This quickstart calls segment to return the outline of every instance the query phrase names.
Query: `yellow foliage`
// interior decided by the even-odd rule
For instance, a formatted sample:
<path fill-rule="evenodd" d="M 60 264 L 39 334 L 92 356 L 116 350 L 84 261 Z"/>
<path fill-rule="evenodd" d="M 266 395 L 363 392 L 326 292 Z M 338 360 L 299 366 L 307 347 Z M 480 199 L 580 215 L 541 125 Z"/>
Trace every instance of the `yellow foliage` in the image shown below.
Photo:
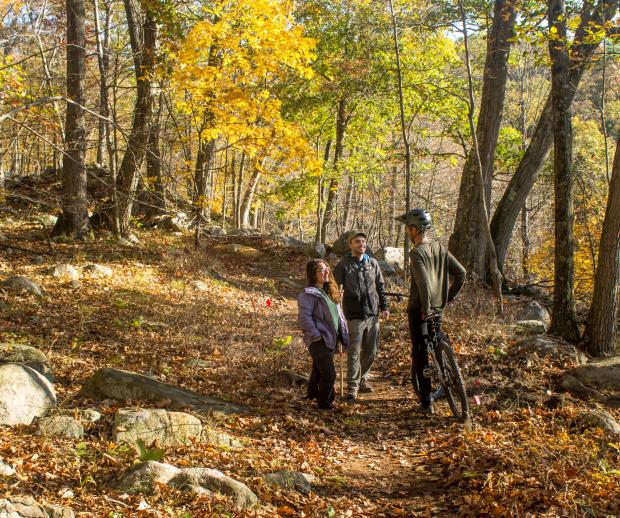
<path fill-rule="evenodd" d="M 206 11 L 206 18 L 194 26 L 173 56 L 176 61 L 172 81 L 173 90 L 179 93 L 175 103 L 180 111 L 192 116 L 196 123 L 200 138 L 204 140 L 224 138 L 237 148 L 244 150 L 249 157 L 270 157 L 273 162 L 287 165 L 292 157 L 299 158 L 311 154 L 306 141 L 297 126 L 283 119 L 281 103 L 277 96 L 277 86 L 292 77 L 311 77 L 310 63 L 315 41 L 305 37 L 302 29 L 291 16 L 292 2 L 281 0 L 240 0 L 229 2 L 219 0 Z"/>

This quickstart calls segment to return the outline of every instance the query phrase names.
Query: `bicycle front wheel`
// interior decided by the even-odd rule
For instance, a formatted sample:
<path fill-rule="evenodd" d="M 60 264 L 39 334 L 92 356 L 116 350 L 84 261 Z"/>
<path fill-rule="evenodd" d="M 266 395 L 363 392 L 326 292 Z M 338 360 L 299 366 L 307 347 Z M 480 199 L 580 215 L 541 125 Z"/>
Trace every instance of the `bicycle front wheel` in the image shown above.
<path fill-rule="evenodd" d="M 442 340 L 438 345 L 438 349 L 440 354 L 440 362 L 445 381 L 443 385 L 448 402 L 451 410 L 456 419 L 460 421 L 465 421 L 469 413 L 468 400 L 463 379 L 453 351 L 449 344 Z"/>

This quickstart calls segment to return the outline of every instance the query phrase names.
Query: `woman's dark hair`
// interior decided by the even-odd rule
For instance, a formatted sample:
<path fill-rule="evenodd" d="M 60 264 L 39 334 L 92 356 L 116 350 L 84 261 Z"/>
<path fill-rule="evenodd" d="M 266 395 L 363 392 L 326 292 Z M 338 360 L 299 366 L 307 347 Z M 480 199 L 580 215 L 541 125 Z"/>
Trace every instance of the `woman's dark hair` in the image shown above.
<path fill-rule="evenodd" d="M 307 283 L 308 286 L 316 286 L 316 273 L 320 265 L 330 268 L 327 262 L 321 259 L 313 259 L 307 263 L 306 269 Z M 330 272 L 329 280 L 327 284 L 324 285 L 324 289 L 333 301 L 338 304 L 340 303 L 340 292 L 336 282 Z"/>

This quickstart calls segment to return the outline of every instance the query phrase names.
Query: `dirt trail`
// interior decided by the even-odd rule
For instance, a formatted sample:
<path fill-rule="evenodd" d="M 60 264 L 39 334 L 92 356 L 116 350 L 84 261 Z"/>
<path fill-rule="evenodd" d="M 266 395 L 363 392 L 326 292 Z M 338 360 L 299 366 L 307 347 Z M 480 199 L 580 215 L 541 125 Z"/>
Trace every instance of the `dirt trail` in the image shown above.
<path fill-rule="evenodd" d="M 338 476 L 331 478 L 337 483 L 317 489 L 325 499 L 346 498 L 359 503 L 358 512 L 374 516 L 405 516 L 446 515 L 452 506 L 444 505 L 448 499 L 448 481 L 440 460 L 445 454 L 445 444 L 450 442 L 451 437 L 458 436 L 463 426 L 455 422 L 445 401 L 436 404 L 436 415 L 429 417 L 418 412 L 418 404 L 409 383 L 390 374 L 389 357 L 394 344 L 391 339 L 381 341 L 379 354 L 371 372 L 372 393 L 362 394 L 353 403 L 338 396 L 336 401 L 337 409 L 333 412 L 319 412 L 313 404 L 304 402 L 295 405 L 300 417 L 318 418 L 324 421 L 328 439 L 336 445 L 331 453 L 337 458 Z M 296 324 L 296 306 L 294 299 L 287 297 L 287 319 L 293 328 Z M 337 354 L 336 359 L 337 380 L 336 387 L 340 394 L 340 368 Z M 403 318 L 403 313 L 392 315 L 390 325 Z M 346 356 L 345 352 L 344 389 L 346 394 Z M 305 386 L 298 388 L 299 397 L 303 398 Z"/>

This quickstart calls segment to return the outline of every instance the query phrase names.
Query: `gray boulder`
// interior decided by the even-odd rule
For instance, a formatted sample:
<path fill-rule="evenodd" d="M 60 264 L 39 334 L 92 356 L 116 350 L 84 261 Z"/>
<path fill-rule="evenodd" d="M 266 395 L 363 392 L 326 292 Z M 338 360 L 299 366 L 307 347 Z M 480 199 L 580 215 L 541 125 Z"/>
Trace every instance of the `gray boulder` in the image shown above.
<path fill-rule="evenodd" d="M 518 335 L 539 335 L 544 334 L 548 331 L 548 326 L 544 322 L 537 320 L 522 320 L 516 322 L 514 326 L 514 333 Z"/>
<path fill-rule="evenodd" d="M 38 420 L 38 428 L 36 434 L 45 437 L 60 437 L 70 439 L 82 439 L 84 436 L 84 428 L 77 420 L 69 416 L 57 415 L 50 417 L 45 417 Z"/>
<path fill-rule="evenodd" d="M 190 285 L 199 291 L 207 291 L 209 290 L 209 286 L 204 282 L 199 280 L 193 280 L 189 282 Z"/>
<path fill-rule="evenodd" d="M 0 364 L 9 363 L 21 363 L 35 370 L 53 382 L 51 366 L 47 356 L 40 350 L 27 345 L 10 343 L 2 343 L 0 346 Z"/>
<path fill-rule="evenodd" d="M 236 506 L 241 509 L 246 509 L 255 507 L 258 502 L 257 496 L 244 484 L 225 475 L 221 472 L 217 470 L 208 468 L 188 468 L 181 470 L 180 474 L 174 477 L 170 482 L 170 486 L 180 489 L 190 489 L 195 490 L 198 488 L 223 494 L 232 498 Z"/>
<path fill-rule="evenodd" d="M 141 243 L 139 239 L 136 234 L 132 233 L 128 233 L 126 237 L 127 240 L 134 245 L 140 245 Z"/>
<path fill-rule="evenodd" d="M 2 461 L 0 461 L 0 477 L 10 477 L 14 475 L 15 471 L 14 467 Z"/>
<path fill-rule="evenodd" d="M 338 256 L 342 256 L 350 251 L 349 242 L 349 237 L 352 233 L 352 231 L 348 231 L 340 235 L 336 241 L 333 244 L 331 248 L 331 253 L 332 253 Z"/>
<path fill-rule="evenodd" d="M 40 265 L 45 263 L 45 261 L 44 257 L 39 255 L 32 258 L 32 263 L 36 265 Z"/>
<path fill-rule="evenodd" d="M 397 272 L 395 265 L 383 260 L 378 260 L 378 263 L 380 268 L 383 275 L 391 276 L 396 274 Z"/>
<path fill-rule="evenodd" d="M 113 276 L 113 272 L 112 268 L 106 266 L 92 263 L 83 268 L 92 275 L 111 277 Z"/>
<path fill-rule="evenodd" d="M 187 215 L 182 212 L 172 214 L 166 214 L 162 216 L 157 223 L 157 227 L 161 229 L 170 231 L 175 232 L 186 232 L 189 228 L 190 221 Z"/>
<path fill-rule="evenodd" d="M 222 250 L 240 256 L 252 258 L 258 257 L 262 254 L 260 251 L 254 248 L 236 243 L 229 243 L 227 244 L 219 245 L 215 245 L 213 248 L 216 250 Z"/>
<path fill-rule="evenodd" d="M 37 296 L 42 296 L 43 294 L 41 288 L 35 283 L 26 277 L 22 276 L 13 276 L 8 279 L 4 281 L 3 285 L 10 290 L 18 294 L 25 292 L 33 294 Z"/>
<path fill-rule="evenodd" d="M 63 506 L 49 505 L 42 505 L 38 503 L 30 496 L 12 496 L 5 499 L 0 499 L 0 518 L 74 518 L 75 514 L 71 508 Z"/>
<path fill-rule="evenodd" d="M 113 435 L 114 441 L 121 442 L 135 443 L 138 439 L 142 439 L 147 444 L 155 441 L 161 446 L 172 446 L 189 443 L 193 439 L 200 439 L 202 428 L 200 420 L 194 416 L 180 412 L 171 412 L 161 409 L 119 409 L 116 414 L 114 422 Z"/>
<path fill-rule="evenodd" d="M 52 271 L 52 276 L 56 278 L 73 281 L 79 281 L 79 273 L 76 268 L 69 264 L 60 264 L 54 267 Z"/>
<path fill-rule="evenodd" d="M 561 386 L 564 390 L 572 393 L 581 395 L 586 397 L 591 398 L 597 399 L 603 396 L 601 393 L 586 386 L 573 376 L 569 374 L 565 374 L 561 380 Z"/>
<path fill-rule="evenodd" d="M 73 418 L 86 423 L 95 423 L 101 420 L 102 416 L 100 412 L 95 409 L 90 408 L 88 409 L 69 408 L 71 409 L 63 409 L 58 412 L 58 415 L 65 416 L 73 417 Z"/>
<path fill-rule="evenodd" d="M 516 319 L 520 321 L 537 320 L 545 323 L 547 327 L 551 325 L 551 318 L 549 312 L 546 308 L 542 306 L 536 301 L 531 301 L 523 308 L 516 314 Z"/>
<path fill-rule="evenodd" d="M 0 366 L 0 424 L 6 425 L 29 424 L 37 417 L 41 417 L 56 406 L 56 395 L 53 387 L 49 381 L 35 370 L 20 364 L 6 364 Z"/>
<path fill-rule="evenodd" d="M 582 384 L 604 390 L 620 391 L 620 356 L 616 356 L 608 359 L 595 361 L 577 367 L 567 372 L 567 374 L 572 376 L 581 382 Z"/>
<path fill-rule="evenodd" d="M 333 268 L 337 265 L 339 261 L 339 257 L 334 253 L 330 252 L 327 257 L 326 259 L 331 268 Z"/>
<path fill-rule="evenodd" d="M 141 400 L 156 403 L 167 402 L 171 408 L 176 409 L 190 408 L 197 411 L 206 412 L 214 412 L 226 414 L 239 414 L 248 411 L 244 407 L 225 401 L 173 386 L 137 373 L 111 368 L 104 368 L 99 370 L 85 382 L 80 392 L 81 395 L 95 400 L 112 399 L 120 401 Z"/>
<path fill-rule="evenodd" d="M 206 427 L 202 429 L 200 437 L 201 442 L 205 442 L 219 446 L 230 448 L 242 448 L 243 444 L 239 441 L 231 436 L 225 433 Z"/>
<path fill-rule="evenodd" d="M 142 493 L 148 495 L 153 493 L 155 488 L 156 484 L 160 484 L 167 485 L 173 478 L 181 473 L 181 470 L 171 465 L 154 461 L 148 461 L 133 465 L 122 479 L 118 483 L 116 487 L 119 491 L 125 492 L 131 494 L 138 494 Z"/>
<path fill-rule="evenodd" d="M 309 494 L 312 490 L 312 483 L 314 480 L 314 475 L 293 471 L 284 470 L 262 475 L 262 478 L 269 484 L 278 486 L 287 489 L 292 489 L 303 494 Z"/>
<path fill-rule="evenodd" d="M 231 478 L 216 470 L 207 468 L 191 468 L 179 469 L 170 465 L 153 461 L 148 461 L 133 466 L 118 484 L 116 489 L 131 494 L 152 494 L 157 484 L 163 484 L 176 489 L 187 490 L 199 493 L 204 492 L 217 492 L 231 497 L 239 508 L 252 508 L 259 502 L 257 496 L 244 484 Z"/>
<path fill-rule="evenodd" d="M 549 336 L 535 336 L 520 341 L 513 346 L 513 351 L 520 356 L 535 353 L 540 357 L 549 357 L 557 361 L 569 361 L 579 365 L 587 363 L 587 356 L 581 351 L 574 346 L 563 341 Z"/>
<path fill-rule="evenodd" d="M 289 237 L 284 237 L 283 239 L 285 244 L 293 251 L 302 255 L 313 258 L 321 258 L 325 257 L 326 253 L 326 249 L 324 245 L 319 242 L 309 243 Z"/>
<path fill-rule="evenodd" d="M 620 437 L 620 425 L 609 412 L 602 410 L 593 410 L 582 414 L 582 418 L 587 425 L 600 428 L 617 437 Z"/>
<path fill-rule="evenodd" d="M 404 248 L 389 247 L 385 247 L 380 249 L 375 253 L 375 258 L 383 260 L 389 264 L 396 263 L 401 269 L 404 268 Z"/>

